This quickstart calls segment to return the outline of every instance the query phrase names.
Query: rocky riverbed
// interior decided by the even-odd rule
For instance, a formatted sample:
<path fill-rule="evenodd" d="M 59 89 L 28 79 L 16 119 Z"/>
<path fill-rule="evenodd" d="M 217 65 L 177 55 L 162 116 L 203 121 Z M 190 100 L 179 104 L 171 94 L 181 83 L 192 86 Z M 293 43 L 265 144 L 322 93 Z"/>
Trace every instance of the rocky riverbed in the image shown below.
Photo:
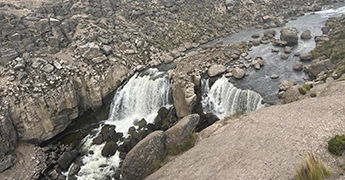
<path fill-rule="evenodd" d="M 104 98 L 137 71 L 164 63 L 170 63 L 175 59 L 184 55 L 188 50 L 220 37 L 234 33 L 250 25 L 260 25 L 264 27 L 281 26 L 285 18 L 301 16 L 305 13 L 320 10 L 323 2 L 305 1 L 292 1 L 288 3 L 284 1 L 236 1 L 232 0 L 216 1 L 139 1 L 82 1 L 78 0 L 66 1 L 31 1 L 0 2 L 0 21 L 1 29 L 0 40 L 1 44 L 0 51 L 0 120 L 0 171 L 4 170 L 15 164 L 15 150 L 19 140 L 36 144 L 49 139 L 61 132 L 76 118 L 91 108 L 95 110 L 102 106 Z M 189 54 L 186 58 L 175 61 L 177 69 L 170 73 L 173 80 L 173 93 L 177 116 L 182 117 L 192 113 L 197 96 L 194 92 L 194 86 L 197 85 L 201 74 L 206 73 L 211 77 L 228 71 L 236 78 L 243 77 L 244 73 L 241 69 L 246 64 L 239 64 L 233 69 L 226 69 L 223 65 L 241 56 L 245 58 L 248 44 L 231 45 L 217 44 L 208 47 L 204 47 L 195 55 Z M 262 65 L 259 56 L 252 65 L 257 67 Z"/>

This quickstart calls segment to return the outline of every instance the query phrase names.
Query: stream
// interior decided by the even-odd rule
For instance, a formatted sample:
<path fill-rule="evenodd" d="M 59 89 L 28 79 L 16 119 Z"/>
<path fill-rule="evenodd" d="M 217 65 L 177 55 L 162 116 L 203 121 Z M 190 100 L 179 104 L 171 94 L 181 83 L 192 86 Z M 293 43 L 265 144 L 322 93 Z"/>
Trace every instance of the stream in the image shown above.
<path fill-rule="evenodd" d="M 287 60 L 282 60 L 279 53 L 283 53 L 283 48 L 275 47 L 271 44 L 255 46 L 249 52 L 249 56 L 254 58 L 260 56 L 265 61 L 265 65 L 259 70 L 255 70 L 251 68 L 246 69 L 246 77 L 240 80 L 231 80 L 231 84 L 227 78 L 223 77 L 219 78 L 210 88 L 208 85 L 208 80 L 203 80 L 203 98 L 202 102 L 204 111 L 213 113 L 222 118 L 239 110 L 244 113 L 256 110 L 264 107 L 262 101 L 271 104 L 275 104 L 278 100 L 278 85 L 284 80 L 293 80 L 300 84 L 304 83 L 308 76 L 303 72 L 297 72 L 292 69 L 294 63 L 300 59 L 293 54 L 296 52 L 305 53 L 311 51 L 315 46 L 315 42 L 313 38 L 309 40 L 303 40 L 299 39 L 298 45 L 294 46 L 292 52 Z M 126 138 L 128 128 L 135 125 L 140 119 L 145 118 L 148 124 L 153 122 L 158 110 L 162 107 L 168 107 L 172 106 L 171 88 L 171 82 L 168 77 L 166 71 L 161 71 L 157 69 L 148 69 L 142 72 L 137 73 L 124 85 L 116 91 L 111 105 L 108 119 L 102 121 L 102 125 L 95 129 L 82 140 L 81 150 L 88 152 L 82 158 L 83 165 L 77 175 L 77 179 L 103 179 L 113 176 L 120 163 L 119 153 L 107 158 L 100 155 L 104 144 L 96 145 L 92 144 L 93 138 L 99 135 L 101 129 L 104 124 L 116 125 L 116 132 L 122 132 Z M 307 14 L 287 23 L 285 27 L 296 27 L 299 31 L 299 36 L 305 30 L 310 29 L 312 37 L 318 36 L 322 34 L 321 29 L 329 17 L 345 13 L 345 6 L 337 9 L 330 9 L 321 11 L 314 14 Z M 243 41 L 249 41 L 252 34 L 258 34 L 263 35 L 264 30 L 251 27 L 240 32 L 220 39 L 225 43 L 239 43 Z M 277 32 L 275 38 L 279 39 L 281 28 L 274 28 Z M 279 79 L 270 79 L 271 74 L 279 74 Z M 272 48 L 279 49 L 280 52 L 276 53 L 271 52 Z M 244 58 L 239 60 L 245 62 Z"/>

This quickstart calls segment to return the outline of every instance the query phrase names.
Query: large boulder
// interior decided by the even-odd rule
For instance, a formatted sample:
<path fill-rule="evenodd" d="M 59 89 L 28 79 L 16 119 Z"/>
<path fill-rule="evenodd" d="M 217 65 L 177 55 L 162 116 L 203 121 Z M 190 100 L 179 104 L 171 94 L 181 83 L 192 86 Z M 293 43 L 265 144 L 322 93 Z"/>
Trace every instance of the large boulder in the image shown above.
<path fill-rule="evenodd" d="M 68 168 L 75 159 L 77 158 L 78 154 L 77 150 L 71 150 L 73 151 L 68 151 L 63 153 L 59 158 L 57 161 L 57 162 L 62 169 L 67 170 Z"/>
<path fill-rule="evenodd" d="M 287 45 L 296 45 L 298 42 L 298 30 L 294 27 L 287 27 L 289 28 L 285 28 L 281 29 L 280 34 L 281 32 L 280 38 L 282 41 L 286 41 L 287 43 Z"/>
<path fill-rule="evenodd" d="M 165 139 L 165 133 L 162 131 L 155 131 L 147 136 L 142 140 L 130 151 L 128 153 L 125 158 L 121 167 L 121 171 L 123 176 L 123 179 L 128 180 L 139 180 L 143 179 L 158 169 L 158 165 L 163 159 L 165 152 L 165 147 L 164 143 Z"/>
<path fill-rule="evenodd" d="M 105 145 L 102 150 L 101 155 L 105 157 L 109 157 L 115 154 L 118 148 L 118 146 L 116 142 L 112 140 L 110 141 L 108 141 Z"/>
<path fill-rule="evenodd" d="M 168 150 L 174 148 L 184 146 L 187 141 L 190 140 L 192 132 L 194 131 L 198 123 L 200 118 L 198 114 L 193 114 L 188 116 L 187 116 L 182 119 L 175 125 L 169 129 L 165 132 L 166 136 L 166 147 Z"/>
<path fill-rule="evenodd" d="M 213 77 L 223 73 L 226 71 L 226 67 L 223 65 L 212 65 L 208 70 L 208 75 L 211 77 Z"/>

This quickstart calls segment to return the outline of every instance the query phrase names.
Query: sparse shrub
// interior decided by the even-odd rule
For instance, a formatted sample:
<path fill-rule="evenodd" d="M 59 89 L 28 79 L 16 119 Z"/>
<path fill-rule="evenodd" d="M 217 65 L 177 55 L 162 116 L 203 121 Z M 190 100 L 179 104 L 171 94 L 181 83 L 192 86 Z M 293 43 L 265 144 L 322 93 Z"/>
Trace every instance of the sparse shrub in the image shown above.
<path fill-rule="evenodd" d="M 345 150 L 345 135 L 336 135 L 335 137 L 331 139 L 328 143 L 328 148 L 329 152 L 335 155 L 340 156 L 342 155 Z"/>
<path fill-rule="evenodd" d="M 303 87 L 299 87 L 298 89 L 300 93 L 300 94 L 304 95 L 307 94 L 307 90 L 302 86 Z"/>
<path fill-rule="evenodd" d="M 183 144 L 182 145 L 178 145 L 171 147 L 167 149 L 167 155 L 177 155 L 190 149 L 195 146 L 196 138 L 195 134 L 191 134 L 189 139 Z"/>
<path fill-rule="evenodd" d="M 311 87 L 310 84 L 305 84 L 302 86 L 306 91 L 310 91 Z"/>
<path fill-rule="evenodd" d="M 332 174 L 332 170 L 323 162 L 317 159 L 312 153 L 308 153 L 304 160 L 304 161 L 301 165 L 296 168 L 296 179 L 299 180 L 322 180 L 328 177 Z"/>
<path fill-rule="evenodd" d="M 310 95 L 310 97 L 316 97 L 318 95 L 314 92 L 313 91 Z"/>

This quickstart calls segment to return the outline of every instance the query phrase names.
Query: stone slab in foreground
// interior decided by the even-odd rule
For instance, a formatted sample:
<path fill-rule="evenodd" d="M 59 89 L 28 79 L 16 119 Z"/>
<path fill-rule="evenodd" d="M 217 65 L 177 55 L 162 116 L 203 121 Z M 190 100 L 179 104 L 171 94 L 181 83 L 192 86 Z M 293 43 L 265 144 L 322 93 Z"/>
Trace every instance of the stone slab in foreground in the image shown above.
<path fill-rule="evenodd" d="M 345 96 L 324 97 L 307 99 L 289 104 L 273 106 L 245 115 L 239 119 L 234 120 L 214 133 L 212 136 L 200 142 L 196 146 L 162 167 L 145 180 L 193 180 L 195 179 L 202 180 L 217 179 L 215 180 L 232 179 L 294 179 L 295 168 L 303 159 L 307 152 L 313 152 L 335 170 L 342 160 L 329 154 L 327 150 L 327 141 L 336 134 L 345 134 Z M 339 177 L 333 177 L 330 179 L 339 179 Z M 337 176 L 340 174 L 335 172 L 334 174 Z"/>

